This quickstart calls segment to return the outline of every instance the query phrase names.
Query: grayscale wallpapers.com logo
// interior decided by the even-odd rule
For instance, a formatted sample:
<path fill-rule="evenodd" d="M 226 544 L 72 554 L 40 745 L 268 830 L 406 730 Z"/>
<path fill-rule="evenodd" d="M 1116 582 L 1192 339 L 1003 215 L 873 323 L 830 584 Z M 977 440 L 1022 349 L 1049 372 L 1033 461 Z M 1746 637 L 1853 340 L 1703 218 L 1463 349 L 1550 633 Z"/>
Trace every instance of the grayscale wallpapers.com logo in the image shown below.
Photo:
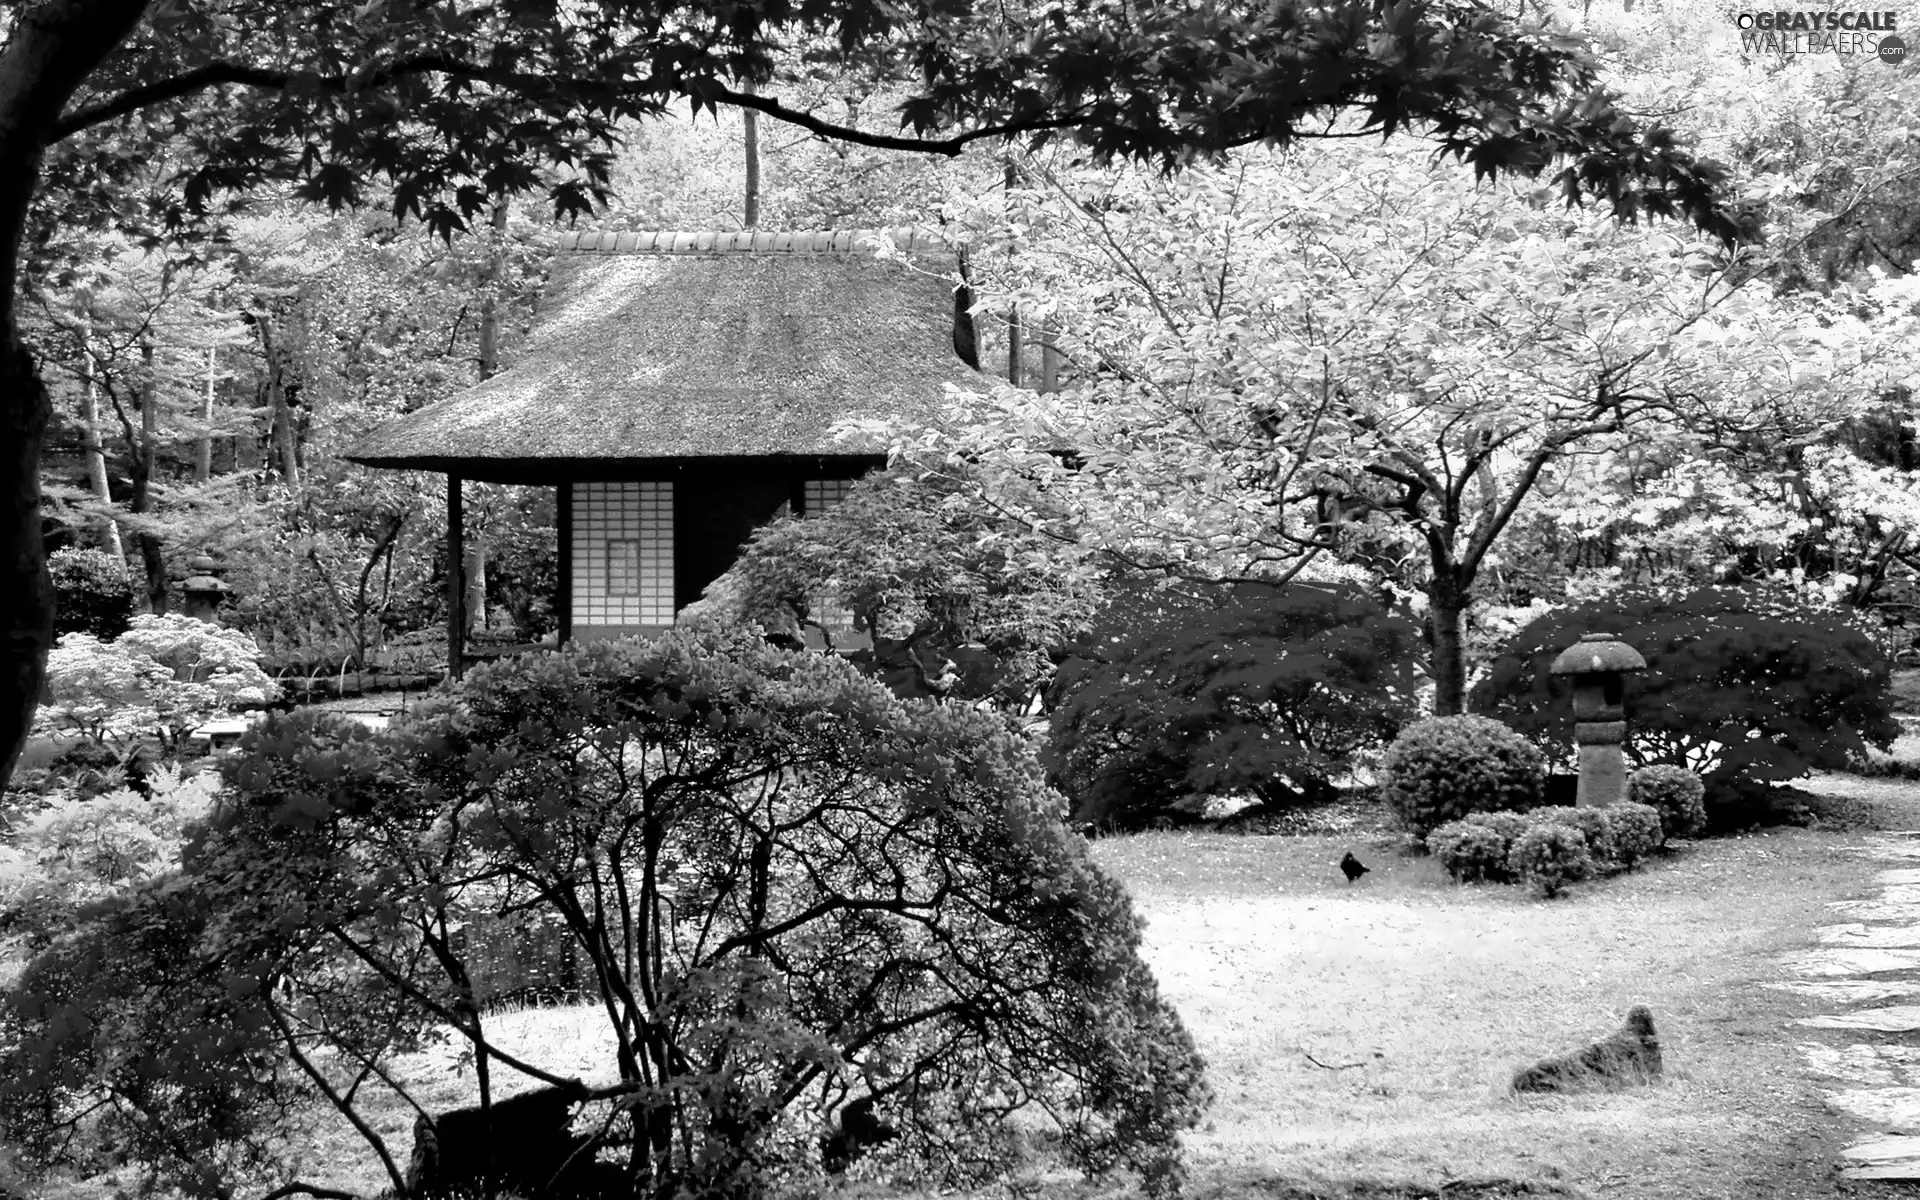
<path fill-rule="evenodd" d="M 1744 11 L 1734 17 L 1744 51 L 1756 54 L 1788 55 L 1830 53 L 1845 55 L 1871 55 L 1890 65 L 1899 65 L 1906 58 L 1907 46 L 1897 32 L 1899 14 L 1893 11 L 1853 12 L 1827 11 Z"/>

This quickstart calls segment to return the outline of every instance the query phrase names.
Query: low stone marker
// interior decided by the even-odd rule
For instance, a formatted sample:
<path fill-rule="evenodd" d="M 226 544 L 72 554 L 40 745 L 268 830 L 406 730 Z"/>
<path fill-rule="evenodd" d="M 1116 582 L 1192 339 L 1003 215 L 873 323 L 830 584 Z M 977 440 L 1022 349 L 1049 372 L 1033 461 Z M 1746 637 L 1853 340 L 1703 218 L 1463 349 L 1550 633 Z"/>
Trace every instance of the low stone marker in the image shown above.
<path fill-rule="evenodd" d="M 1596 1087 L 1614 1088 L 1652 1082 L 1662 1077 L 1663 1065 L 1660 1043 L 1648 1007 L 1634 1006 L 1621 1030 L 1576 1052 L 1544 1060 L 1515 1074 L 1511 1087 L 1518 1092 L 1558 1092 L 1585 1090 Z"/>

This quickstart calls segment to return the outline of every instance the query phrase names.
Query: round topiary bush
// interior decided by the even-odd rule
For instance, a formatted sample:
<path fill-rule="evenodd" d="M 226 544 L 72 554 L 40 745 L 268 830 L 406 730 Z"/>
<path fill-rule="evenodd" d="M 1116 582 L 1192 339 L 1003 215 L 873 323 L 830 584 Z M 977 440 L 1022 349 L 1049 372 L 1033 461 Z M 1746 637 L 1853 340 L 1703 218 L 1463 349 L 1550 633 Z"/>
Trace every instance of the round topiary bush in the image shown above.
<path fill-rule="evenodd" d="M 1684 767 L 1655 765 L 1631 773 L 1626 784 L 1629 802 L 1652 807 L 1659 816 L 1662 832 L 1661 839 L 1697 837 L 1706 828 L 1707 816 L 1704 803 L 1705 787 L 1699 776 Z"/>
<path fill-rule="evenodd" d="M 1624 801 L 1606 807 L 1604 811 L 1611 822 L 1615 856 L 1623 867 L 1631 869 L 1647 856 L 1662 841 L 1662 824 L 1659 811 L 1648 805 Z"/>
<path fill-rule="evenodd" d="M 1464 820 L 1449 822 L 1434 829 L 1427 836 L 1427 849 L 1443 866 L 1451 877 L 1460 882 L 1503 882 L 1509 879 L 1507 863 L 1508 841 L 1499 831 L 1479 823 Z"/>
<path fill-rule="evenodd" d="M 1565 824 L 1549 822 L 1535 825 L 1515 841 L 1509 856 L 1509 868 L 1520 878 L 1534 884 L 1544 897 L 1553 897 L 1568 885 L 1591 877 L 1595 866 L 1584 835 L 1580 830 Z"/>
<path fill-rule="evenodd" d="M 1534 746 L 1500 722 L 1487 717 L 1465 714 L 1424 719 L 1406 726 L 1385 753 L 1381 770 L 1382 794 L 1405 825 L 1422 841 L 1436 827 L 1478 812 L 1520 810 L 1539 804 L 1547 768 L 1544 756 Z"/>
<path fill-rule="evenodd" d="M 1560 824 L 1579 830 L 1584 836 L 1596 871 L 1608 869 L 1619 864 L 1614 833 L 1607 811 L 1598 807 L 1544 807 L 1528 813 L 1530 825 Z"/>

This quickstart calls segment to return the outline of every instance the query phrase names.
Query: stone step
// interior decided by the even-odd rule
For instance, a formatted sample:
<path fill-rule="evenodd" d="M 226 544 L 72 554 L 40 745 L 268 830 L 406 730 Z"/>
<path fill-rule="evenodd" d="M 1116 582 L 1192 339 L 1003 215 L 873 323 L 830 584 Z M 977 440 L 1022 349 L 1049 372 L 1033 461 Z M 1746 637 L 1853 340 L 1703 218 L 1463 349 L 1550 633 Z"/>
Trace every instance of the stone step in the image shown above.
<path fill-rule="evenodd" d="M 1920 1005 L 1895 1005 L 1840 1014 L 1830 1014 L 1796 1019 L 1795 1024 L 1814 1028 L 1869 1030 L 1893 1033 L 1920 1031 Z"/>
<path fill-rule="evenodd" d="M 1790 972 L 1801 975 L 1840 977 L 1920 968 L 1920 949 L 1850 948 L 1830 947 L 1791 954 L 1783 957 L 1780 963 Z"/>
<path fill-rule="evenodd" d="M 1841 1170 L 1842 1178 L 1892 1180 L 1920 1179 L 1920 1137 L 1896 1135 L 1876 1138 L 1844 1148 L 1840 1154 L 1852 1164 Z"/>
<path fill-rule="evenodd" d="M 1920 981 L 1832 979 L 1820 980 L 1770 981 L 1762 983 L 1762 987 L 1810 997 L 1837 1004 L 1863 1004 L 1902 997 L 1920 993 Z"/>
<path fill-rule="evenodd" d="M 1868 948 L 1893 948 L 1920 947 L 1920 927 L 1909 925 L 1872 925 L 1856 922 L 1819 927 L 1815 932 L 1817 939 L 1825 945 Z"/>

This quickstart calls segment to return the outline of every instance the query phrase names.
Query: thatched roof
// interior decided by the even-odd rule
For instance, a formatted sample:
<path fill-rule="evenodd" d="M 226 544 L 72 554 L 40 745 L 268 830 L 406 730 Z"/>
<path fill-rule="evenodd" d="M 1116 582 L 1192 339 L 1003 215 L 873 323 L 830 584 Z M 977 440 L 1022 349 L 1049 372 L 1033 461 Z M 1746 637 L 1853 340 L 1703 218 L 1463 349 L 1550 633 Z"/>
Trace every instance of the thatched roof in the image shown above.
<path fill-rule="evenodd" d="M 504 371 L 479 386 L 382 426 L 353 447 L 347 457 L 370 466 L 450 471 L 474 478 L 546 482 L 675 461 L 849 456 L 883 450 L 834 440 L 828 430 L 849 417 L 928 419 L 939 410 L 947 382 L 978 388 L 986 382 L 955 351 L 953 252 L 931 234 L 903 230 L 820 233 L 588 233 L 563 236 L 548 295 L 529 341 Z M 878 256 L 881 237 L 909 256 Z"/>

